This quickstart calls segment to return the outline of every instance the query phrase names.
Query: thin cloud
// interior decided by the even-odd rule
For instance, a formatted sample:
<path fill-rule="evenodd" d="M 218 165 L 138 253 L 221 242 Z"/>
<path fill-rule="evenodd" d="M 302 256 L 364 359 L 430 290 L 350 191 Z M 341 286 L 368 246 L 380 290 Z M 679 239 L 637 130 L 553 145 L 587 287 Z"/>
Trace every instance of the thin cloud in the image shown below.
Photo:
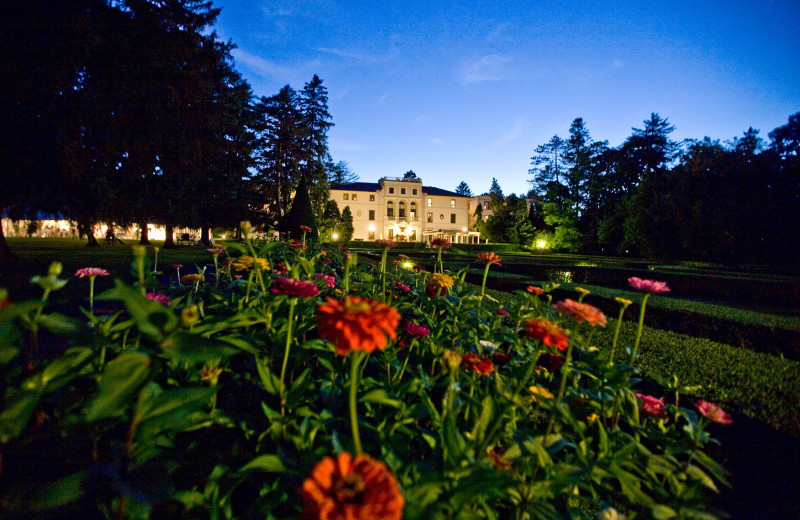
<path fill-rule="evenodd" d="M 232 50 L 231 53 L 237 63 L 244 65 L 255 75 L 261 77 L 271 77 L 280 79 L 282 81 L 289 81 L 297 77 L 304 77 L 319 66 L 319 61 L 316 60 L 296 66 L 288 66 L 279 64 L 238 48 Z"/>
<path fill-rule="evenodd" d="M 476 82 L 499 81 L 507 79 L 507 72 L 504 65 L 511 61 L 511 57 L 506 55 L 498 54 L 490 54 L 482 57 L 467 66 L 462 78 L 463 83 L 467 84 Z"/>
<path fill-rule="evenodd" d="M 369 53 L 356 50 L 352 50 L 336 48 L 317 47 L 317 51 L 333 55 L 339 57 L 354 60 L 361 63 L 365 63 L 369 64 L 382 62 L 388 59 L 384 56 L 380 56 Z"/>
<path fill-rule="evenodd" d="M 523 118 L 518 117 L 513 119 L 511 126 L 505 130 L 497 140 L 492 145 L 497 148 L 515 141 L 520 138 L 529 125 L 527 121 Z"/>

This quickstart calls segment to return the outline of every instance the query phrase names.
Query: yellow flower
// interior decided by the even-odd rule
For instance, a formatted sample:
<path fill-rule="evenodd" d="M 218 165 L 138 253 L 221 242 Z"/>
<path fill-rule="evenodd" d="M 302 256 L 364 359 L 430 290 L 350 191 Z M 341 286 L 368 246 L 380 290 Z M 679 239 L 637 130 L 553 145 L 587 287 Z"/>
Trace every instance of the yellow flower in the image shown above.
<path fill-rule="evenodd" d="M 204 281 L 204 275 L 200 274 L 186 274 L 181 277 L 181 284 L 185 285 L 189 285 Z"/>
<path fill-rule="evenodd" d="M 431 283 L 437 285 L 441 287 L 447 288 L 452 287 L 454 282 L 452 277 L 450 276 L 439 273 L 434 273 L 430 275 Z"/>
<path fill-rule="evenodd" d="M 575 289 L 575 291 L 581 294 L 586 295 L 590 294 L 590 291 L 584 288 L 577 286 L 573 289 Z"/>
<path fill-rule="evenodd" d="M 550 391 L 545 388 L 538 386 L 533 386 L 529 387 L 529 389 L 533 395 L 533 400 L 538 401 L 536 397 L 538 396 L 542 398 L 549 399 L 553 399 L 554 395 Z"/>
<path fill-rule="evenodd" d="M 593 413 L 586 417 L 586 421 L 589 422 L 593 422 L 597 420 L 598 416 L 596 413 Z"/>
<path fill-rule="evenodd" d="M 616 301 L 625 307 L 629 306 L 633 303 L 632 301 L 624 298 L 618 297 L 614 297 L 615 301 Z"/>
<path fill-rule="evenodd" d="M 267 260 L 263 258 L 255 258 L 246 255 L 242 255 L 234 260 L 231 266 L 237 271 L 241 271 L 252 270 L 256 264 L 259 266 L 260 270 L 264 271 L 269 270 L 270 266 Z"/>
<path fill-rule="evenodd" d="M 206 367 L 200 372 L 199 376 L 202 381 L 215 383 L 222 371 L 222 368 L 218 367 Z"/>
<path fill-rule="evenodd" d="M 184 326 L 189 327 L 198 322 L 200 318 L 199 309 L 197 305 L 192 305 L 184 308 L 181 312 L 181 322 Z"/>

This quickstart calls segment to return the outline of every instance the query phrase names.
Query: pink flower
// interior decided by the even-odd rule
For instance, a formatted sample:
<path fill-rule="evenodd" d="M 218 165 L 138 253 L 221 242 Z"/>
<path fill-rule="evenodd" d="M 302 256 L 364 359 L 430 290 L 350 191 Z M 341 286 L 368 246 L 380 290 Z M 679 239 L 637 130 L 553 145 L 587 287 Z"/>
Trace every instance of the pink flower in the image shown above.
<path fill-rule="evenodd" d="M 432 248 L 437 248 L 448 249 L 451 247 L 451 243 L 447 240 L 442 238 L 434 238 L 431 242 L 430 244 Z"/>
<path fill-rule="evenodd" d="M 499 315 L 504 316 L 509 316 L 509 314 L 506 310 L 502 309 L 499 309 L 495 312 Z"/>
<path fill-rule="evenodd" d="M 722 425 L 728 425 L 732 424 L 732 416 L 717 405 L 703 400 L 698 400 L 695 405 L 700 413 L 707 418 Z"/>
<path fill-rule="evenodd" d="M 179 269 L 183 268 L 183 265 L 179 264 L 174 264 L 173 263 L 172 268 Z"/>
<path fill-rule="evenodd" d="M 306 249 L 306 247 L 301 241 L 294 239 L 292 239 L 289 244 L 291 248 L 298 249 Z"/>
<path fill-rule="evenodd" d="M 329 265 L 333 262 L 330 259 L 324 258 L 323 257 L 322 262 L 326 264 L 327 265 Z"/>
<path fill-rule="evenodd" d="M 155 293 L 146 293 L 146 297 L 151 300 L 166 306 L 170 305 L 170 299 L 168 296 Z"/>
<path fill-rule="evenodd" d="M 288 268 L 282 263 L 276 263 L 273 270 L 276 274 L 288 274 Z"/>
<path fill-rule="evenodd" d="M 411 322 L 406 322 L 403 327 L 404 331 L 411 336 L 419 338 L 430 334 L 430 330 L 427 328 L 418 324 Z"/>
<path fill-rule="evenodd" d="M 529 294 L 538 295 L 536 296 L 545 294 L 545 290 L 540 287 L 536 286 L 527 286 L 526 290 Z"/>
<path fill-rule="evenodd" d="M 627 279 L 630 286 L 637 290 L 657 294 L 671 291 L 665 282 L 641 279 L 637 277 L 632 277 Z"/>
<path fill-rule="evenodd" d="M 308 298 L 313 297 L 319 294 L 319 291 L 316 285 L 312 282 L 290 278 L 278 277 L 273 282 L 270 288 L 270 291 L 275 294 L 279 294 L 296 297 Z"/>
<path fill-rule="evenodd" d="M 75 275 L 81 278 L 86 277 L 109 276 L 109 272 L 105 269 L 94 267 L 86 267 L 76 271 Z"/>
<path fill-rule="evenodd" d="M 553 309 L 569 314 L 578 322 L 585 321 L 593 326 L 597 325 L 605 327 L 607 321 L 605 315 L 598 309 L 591 305 L 578 302 L 570 299 L 566 299 L 553 305 Z"/>
<path fill-rule="evenodd" d="M 326 287 L 335 287 L 335 279 L 333 276 L 327 275 L 321 273 L 317 273 L 312 277 L 315 279 L 323 279 L 326 283 L 322 284 Z"/>
<path fill-rule="evenodd" d="M 308 226 L 304 225 L 300 225 L 302 226 L 299 226 L 299 230 L 305 233 L 309 233 L 312 232 L 312 228 Z"/>
<path fill-rule="evenodd" d="M 411 291 L 411 287 L 398 281 L 394 281 L 393 283 L 393 287 L 398 290 L 407 293 Z"/>
<path fill-rule="evenodd" d="M 483 252 L 477 254 L 477 260 L 481 262 L 489 263 L 494 264 L 500 266 L 501 257 L 493 252 Z"/>
<path fill-rule="evenodd" d="M 635 393 L 636 397 L 642 400 L 640 412 L 648 416 L 658 419 L 663 419 L 668 417 L 668 416 L 665 410 L 665 404 L 663 400 L 655 397 L 639 393 Z"/>

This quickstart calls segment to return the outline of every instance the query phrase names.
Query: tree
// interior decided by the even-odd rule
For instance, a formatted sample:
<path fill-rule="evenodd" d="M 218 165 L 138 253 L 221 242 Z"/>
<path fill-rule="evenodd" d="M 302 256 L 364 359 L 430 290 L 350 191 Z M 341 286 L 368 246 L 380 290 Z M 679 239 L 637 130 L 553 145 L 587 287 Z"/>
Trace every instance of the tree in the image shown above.
<path fill-rule="evenodd" d="M 291 207 L 279 226 L 279 230 L 287 232 L 293 237 L 300 237 L 303 233 L 300 229 L 301 226 L 306 226 L 312 229 L 311 236 L 317 237 L 318 232 L 318 227 L 314 212 L 312 208 L 311 201 L 305 176 L 301 176 Z"/>
<path fill-rule="evenodd" d="M 532 168 L 527 172 L 534 178 L 527 181 L 532 183 L 535 194 L 543 200 L 560 203 L 567 197 L 566 190 L 563 183 L 565 142 L 561 137 L 555 135 L 546 143 L 538 146 L 535 150 L 535 155 L 531 157 Z"/>
<path fill-rule="evenodd" d="M 473 193 L 468 185 L 465 181 L 461 181 L 455 190 L 455 193 L 459 193 L 457 194 L 468 197 L 474 197 Z"/>
<path fill-rule="evenodd" d="M 351 171 L 349 164 L 345 161 L 340 161 L 335 164 L 331 161 L 326 164 L 326 169 L 328 178 L 328 182 L 332 185 L 343 184 L 357 182 L 359 179 L 358 175 Z"/>
<path fill-rule="evenodd" d="M 402 179 L 406 180 L 413 179 L 418 179 L 417 174 L 412 170 L 408 170 L 410 171 L 405 172 Z"/>
<path fill-rule="evenodd" d="M 329 241 L 332 239 L 332 235 L 340 224 L 341 222 L 341 214 L 338 208 L 338 203 L 334 200 L 328 200 L 325 205 L 322 218 L 320 221 L 320 236 L 323 241 Z"/>
<path fill-rule="evenodd" d="M 329 194 L 327 164 L 331 162 L 327 135 L 329 130 L 334 124 L 330 121 L 332 118 L 328 110 L 328 94 L 322 80 L 315 74 L 299 93 L 299 108 L 303 116 L 307 130 L 305 135 L 306 147 L 309 151 L 304 170 L 306 178 L 309 183 L 309 191 L 313 206 L 320 217 Z"/>
<path fill-rule="evenodd" d="M 345 206 L 345 207 L 342 211 L 341 218 L 341 222 L 339 228 L 339 238 L 341 242 L 347 243 L 352 239 L 354 232 L 353 218 L 352 213 L 349 206 Z"/>

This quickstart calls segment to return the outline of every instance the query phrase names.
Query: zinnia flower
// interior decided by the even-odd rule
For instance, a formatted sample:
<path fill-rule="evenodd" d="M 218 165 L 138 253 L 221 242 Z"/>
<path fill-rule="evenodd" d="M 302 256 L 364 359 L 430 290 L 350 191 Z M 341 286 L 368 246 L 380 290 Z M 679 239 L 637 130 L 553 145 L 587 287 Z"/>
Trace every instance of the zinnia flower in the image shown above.
<path fill-rule="evenodd" d="M 398 290 L 402 292 L 407 293 L 411 291 L 411 287 L 398 281 L 394 281 L 393 283 L 393 287 Z"/>
<path fill-rule="evenodd" d="M 502 309 L 499 309 L 495 312 L 499 315 L 504 316 L 509 316 L 509 314 L 506 310 Z"/>
<path fill-rule="evenodd" d="M 310 475 L 302 485 L 301 494 L 304 505 L 301 520 L 401 520 L 404 503 L 404 499 L 396 480 L 385 464 L 365 454 L 353 456 L 349 453 L 344 452 L 335 457 L 325 457 L 314 466 Z"/>
<path fill-rule="evenodd" d="M 444 274 L 438 273 L 434 273 L 430 275 L 430 279 L 431 283 L 440 287 L 448 288 L 453 286 L 454 282 L 452 277 Z"/>
<path fill-rule="evenodd" d="M 261 270 L 266 272 L 270 267 L 268 261 L 263 258 L 255 258 L 247 255 L 243 255 L 233 260 L 231 266 L 237 271 L 245 271 L 253 269 L 255 264 L 258 264 Z"/>
<path fill-rule="evenodd" d="M 533 400 L 538 401 L 537 397 L 542 398 L 549 399 L 553 399 L 554 395 L 547 389 L 543 387 L 539 386 L 530 386 L 529 389 L 533 395 Z"/>
<path fill-rule="evenodd" d="M 555 353 L 545 352 L 540 355 L 537 361 L 537 365 L 542 367 L 548 371 L 554 372 L 560 369 L 563 365 L 565 361 L 565 357 L 563 355 Z"/>
<path fill-rule="evenodd" d="M 315 283 L 308 281 L 304 281 L 292 278 L 277 277 L 273 282 L 269 290 L 275 294 L 286 295 L 292 297 L 310 298 L 319 294 L 319 289 Z"/>
<path fill-rule="evenodd" d="M 273 271 L 277 274 L 288 274 L 289 271 L 287 267 L 282 263 L 276 263 Z"/>
<path fill-rule="evenodd" d="M 637 290 L 657 294 L 671 291 L 665 282 L 641 279 L 637 277 L 632 277 L 627 279 L 630 286 Z"/>
<path fill-rule="evenodd" d="M 524 324 L 526 328 L 527 337 L 540 340 L 547 346 L 554 347 L 562 351 L 566 350 L 568 346 L 568 339 L 564 330 L 555 324 L 546 320 L 540 319 L 528 320 Z"/>
<path fill-rule="evenodd" d="M 81 278 L 86 277 L 109 276 L 109 272 L 105 269 L 94 267 L 86 267 L 76 271 L 75 275 Z"/>
<path fill-rule="evenodd" d="M 204 282 L 204 275 L 200 274 L 186 274 L 181 277 L 181 284 L 186 285 L 194 284 L 200 282 Z"/>
<path fill-rule="evenodd" d="M 381 247 L 386 248 L 393 248 L 397 246 L 397 242 L 392 240 L 383 239 L 375 240 L 375 244 Z"/>
<path fill-rule="evenodd" d="M 585 296 L 590 294 L 590 291 L 582 287 L 578 286 L 574 287 L 575 291 Z"/>
<path fill-rule="evenodd" d="M 477 260 L 481 262 L 494 264 L 500 266 L 501 257 L 493 252 L 483 252 L 477 254 Z"/>
<path fill-rule="evenodd" d="M 555 310 L 569 314 L 578 322 L 586 321 L 589 325 L 606 327 L 606 316 L 598 309 L 591 305 L 578 302 L 571 299 L 567 299 L 552 305 Z"/>
<path fill-rule="evenodd" d="M 504 353 L 496 352 L 491 355 L 492 361 L 496 366 L 501 367 L 505 366 L 510 360 L 510 356 Z"/>
<path fill-rule="evenodd" d="M 189 327 L 199 321 L 200 317 L 199 309 L 197 305 L 192 305 L 184 308 L 181 312 L 181 323 L 185 326 Z"/>
<path fill-rule="evenodd" d="M 309 233 L 312 232 L 312 228 L 308 226 L 304 225 L 300 225 L 302 226 L 299 226 L 299 230 L 305 233 Z"/>
<path fill-rule="evenodd" d="M 487 375 L 494 371 L 494 367 L 491 360 L 485 357 L 482 357 L 472 353 L 469 353 L 462 356 L 462 364 L 466 369 L 471 370 L 483 375 Z"/>
<path fill-rule="evenodd" d="M 722 425 L 729 425 L 733 423 L 731 415 L 715 404 L 702 400 L 698 400 L 695 405 L 700 413 L 707 418 Z"/>
<path fill-rule="evenodd" d="M 168 296 L 150 292 L 146 294 L 146 297 L 151 300 L 166 306 L 170 305 L 170 299 Z"/>
<path fill-rule="evenodd" d="M 224 253 L 225 249 L 221 247 L 212 247 L 214 248 L 209 248 L 205 250 L 213 255 L 217 255 L 217 256 Z"/>
<path fill-rule="evenodd" d="M 440 248 L 447 249 L 451 247 L 451 243 L 447 240 L 443 238 L 434 238 L 431 242 L 430 244 L 432 248 Z"/>
<path fill-rule="evenodd" d="M 633 303 L 632 300 L 627 299 L 619 297 L 616 297 L 613 299 L 625 307 L 629 306 Z"/>
<path fill-rule="evenodd" d="M 642 400 L 640 408 L 640 412 L 648 416 L 658 419 L 663 419 L 668 417 L 667 412 L 666 414 L 664 400 L 651 396 L 639 393 L 635 393 L 636 397 Z"/>
<path fill-rule="evenodd" d="M 337 353 L 341 355 L 347 355 L 350 351 L 357 350 L 371 352 L 376 349 L 381 350 L 386 347 L 387 338 L 396 339 L 396 330 L 401 319 L 400 314 L 393 308 L 383 303 L 365 298 L 347 297 L 342 301 L 331 298 L 317 308 L 317 323 L 320 337 L 327 340 L 335 345 Z"/>
<path fill-rule="evenodd" d="M 326 282 L 322 286 L 329 287 L 335 287 L 335 279 L 333 276 L 320 273 L 315 273 L 313 277 L 315 279 L 322 279 Z"/>
<path fill-rule="evenodd" d="M 541 295 L 545 294 L 545 290 L 540 287 L 531 285 L 526 287 L 526 291 L 530 294 L 538 296 Z"/>
<path fill-rule="evenodd" d="M 430 330 L 424 326 L 411 322 L 406 322 L 403 327 L 404 331 L 411 336 L 419 338 L 430 334 Z"/>

